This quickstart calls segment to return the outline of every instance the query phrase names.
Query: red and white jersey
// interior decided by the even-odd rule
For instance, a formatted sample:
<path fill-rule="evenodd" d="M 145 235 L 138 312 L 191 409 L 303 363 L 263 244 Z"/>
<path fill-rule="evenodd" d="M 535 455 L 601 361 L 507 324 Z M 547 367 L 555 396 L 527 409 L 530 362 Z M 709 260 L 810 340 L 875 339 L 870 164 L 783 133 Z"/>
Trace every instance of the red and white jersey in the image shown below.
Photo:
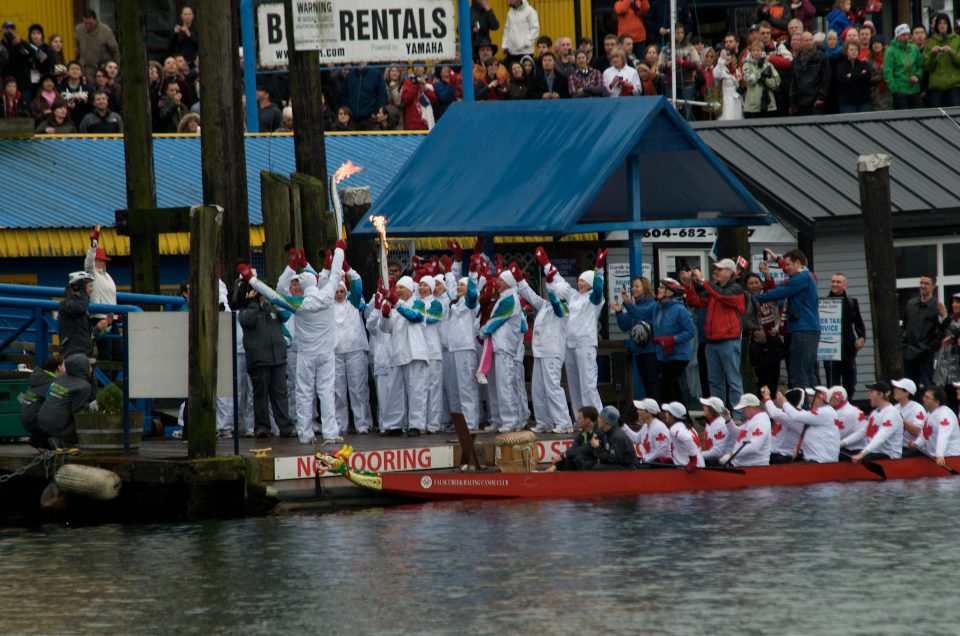
<path fill-rule="evenodd" d="M 772 400 L 767 399 L 764 404 L 767 415 L 771 418 L 771 452 L 782 455 L 791 456 L 798 446 L 800 437 L 800 429 L 789 425 L 792 421 L 783 411 L 777 407 Z"/>
<path fill-rule="evenodd" d="M 847 437 L 864 429 L 867 424 L 867 417 L 859 408 L 849 402 L 845 402 L 836 409 L 837 416 L 836 425 L 840 432 L 841 439 Z M 862 447 L 862 443 L 849 448 L 858 451 Z"/>
<path fill-rule="evenodd" d="M 741 426 L 735 427 L 737 431 L 732 451 L 737 453 L 736 458 L 732 459 L 731 466 L 762 466 L 769 465 L 772 439 L 771 434 L 772 423 L 768 415 L 763 412 L 758 412 Z M 742 450 L 738 450 L 745 441 L 746 443 Z"/>
<path fill-rule="evenodd" d="M 686 425 L 682 422 L 678 422 L 669 428 L 669 435 L 671 443 L 671 451 L 674 464 L 681 466 L 687 466 L 690 462 L 691 458 L 696 456 L 696 467 L 704 467 L 705 465 L 696 431 L 688 429 Z"/>
<path fill-rule="evenodd" d="M 861 452 L 865 454 L 876 452 L 884 454 L 891 458 L 901 458 L 903 442 L 903 422 L 899 411 L 892 403 L 882 408 L 874 410 L 869 416 L 866 427 L 859 432 L 846 437 L 842 440 L 842 445 L 849 448 L 857 444 L 864 439 L 868 442 Z"/>
<path fill-rule="evenodd" d="M 783 410 L 791 421 L 790 426 L 797 428 L 803 438 L 802 445 L 803 456 L 804 460 L 822 463 L 837 462 L 839 458 L 840 442 L 840 432 L 836 425 L 836 412 L 831 406 L 824 404 L 806 411 L 798 410 L 789 403 L 785 403 Z"/>
<path fill-rule="evenodd" d="M 663 422 L 656 418 L 654 418 L 649 425 L 644 425 L 643 435 L 640 441 L 642 452 L 642 458 L 644 462 L 650 463 L 660 459 L 670 460 L 672 453 L 669 428 Z"/>
<path fill-rule="evenodd" d="M 726 420 L 721 416 L 719 416 L 707 424 L 703 432 L 701 448 L 704 459 L 718 459 L 732 449 L 732 437 L 728 430 Z"/>
<path fill-rule="evenodd" d="M 922 430 L 926 419 L 926 413 L 922 405 L 914 401 L 909 401 L 903 405 L 897 404 L 895 405 L 900 414 L 904 424 L 912 424 Z M 910 433 L 904 425 L 903 434 L 903 438 L 904 444 L 909 441 L 916 441 L 919 436 Z"/>
<path fill-rule="evenodd" d="M 917 447 L 929 455 L 936 457 L 960 456 L 960 429 L 957 417 L 949 407 L 941 406 L 926 415 L 922 433 L 915 442 Z"/>

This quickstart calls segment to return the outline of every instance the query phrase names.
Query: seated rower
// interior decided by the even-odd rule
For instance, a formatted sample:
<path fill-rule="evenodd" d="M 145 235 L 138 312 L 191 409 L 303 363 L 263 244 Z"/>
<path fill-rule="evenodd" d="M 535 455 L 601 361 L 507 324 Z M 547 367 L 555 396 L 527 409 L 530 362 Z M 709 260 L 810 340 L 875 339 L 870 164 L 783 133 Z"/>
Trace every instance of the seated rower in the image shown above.
<path fill-rule="evenodd" d="M 800 451 L 803 455 L 802 461 L 821 463 L 835 462 L 839 461 L 840 439 L 839 430 L 836 425 L 836 412 L 827 402 L 828 387 L 816 386 L 814 392 L 811 409 L 807 411 L 797 409 L 779 392 L 774 402 L 777 407 L 783 410 L 789 421 L 788 425 L 800 432 Z"/>
<path fill-rule="evenodd" d="M 699 437 L 690 420 L 685 406 L 678 402 L 663 403 L 661 415 L 664 422 L 669 428 L 673 463 L 678 466 L 685 466 L 688 471 L 698 467 L 703 468 L 705 464 L 700 448 Z"/>
<path fill-rule="evenodd" d="M 600 413 L 598 421 L 598 433 L 591 438 L 590 443 L 593 452 L 591 457 L 585 455 L 578 457 L 577 461 L 582 469 L 599 470 L 628 470 L 637 468 L 637 458 L 634 445 L 623 431 L 619 422 L 620 412 L 614 407 L 606 405 Z"/>
<path fill-rule="evenodd" d="M 745 466 L 765 466 L 770 464 L 771 436 L 771 421 L 757 395 L 745 393 L 734 407 L 735 411 L 742 412 L 747 419 L 742 425 L 730 424 L 731 430 L 731 435 L 735 440 L 734 448 L 720 459 L 720 465 Z"/>
<path fill-rule="evenodd" d="M 765 411 L 772 420 L 771 431 L 771 449 L 770 464 L 779 464 L 790 463 L 794 461 L 795 455 L 800 449 L 800 431 L 802 427 L 796 427 L 787 425 L 793 421 L 780 409 L 773 403 L 768 387 L 761 387 L 761 397 L 764 401 Z M 790 389 L 784 394 L 788 402 L 797 408 L 802 408 L 807 394 L 805 389 L 799 388 Z"/>
<path fill-rule="evenodd" d="M 880 381 L 872 385 L 868 385 L 868 397 L 873 410 L 868 419 L 867 427 L 842 439 L 841 446 L 847 448 L 863 439 L 867 440 L 866 446 L 859 452 L 851 456 L 850 460 L 855 463 L 866 460 L 902 458 L 903 422 L 899 411 L 891 404 L 889 396 L 891 388 L 887 382 Z"/>
<path fill-rule="evenodd" d="M 708 398 L 700 398 L 700 402 L 704 407 L 704 418 L 706 422 L 702 447 L 704 460 L 708 466 L 715 466 L 719 464 L 719 459 L 732 450 L 733 442 L 729 433 L 725 415 L 726 409 L 722 400 L 718 397 L 710 397 Z"/>
<path fill-rule="evenodd" d="M 841 438 L 851 435 L 866 427 L 866 415 L 857 407 L 849 402 L 847 392 L 844 387 L 838 385 L 830 388 L 829 393 L 830 404 L 837 411 L 837 426 L 840 431 Z M 864 444 L 862 441 L 848 450 L 858 453 Z"/>
<path fill-rule="evenodd" d="M 578 433 L 574 439 L 573 444 L 562 452 L 558 460 L 553 463 L 545 472 L 566 471 L 578 470 L 576 458 L 584 454 L 593 455 L 589 444 L 597 430 L 598 411 L 592 406 L 585 405 L 577 412 L 577 421 Z"/>
<path fill-rule="evenodd" d="M 638 432 L 633 432 L 627 425 L 622 426 L 625 433 L 635 445 L 640 445 L 642 462 L 648 464 L 654 462 L 672 464 L 669 434 L 669 429 L 661 420 L 656 417 L 662 411 L 656 401 L 650 398 L 647 398 L 633 402 L 641 427 Z"/>
<path fill-rule="evenodd" d="M 903 440 L 904 446 L 903 457 L 919 456 L 919 451 L 911 447 L 911 442 L 915 442 L 922 435 L 924 428 L 926 413 L 923 406 L 913 399 L 916 394 L 917 388 L 915 382 L 906 377 L 889 382 L 892 386 L 893 404 L 900 414 L 903 421 Z"/>
<path fill-rule="evenodd" d="M 960 431 L 956 414 L 946 404 L 946 395 L 944 389 L 938 385 L 926 389 L 923 395 L 923 405 L 927 412 L 922 432 L 915 441 L 905 443 L 919 452 L 935 458 L 936 463 L 942 467 L 946 467 L 945 457 L 960 455 Z"/>

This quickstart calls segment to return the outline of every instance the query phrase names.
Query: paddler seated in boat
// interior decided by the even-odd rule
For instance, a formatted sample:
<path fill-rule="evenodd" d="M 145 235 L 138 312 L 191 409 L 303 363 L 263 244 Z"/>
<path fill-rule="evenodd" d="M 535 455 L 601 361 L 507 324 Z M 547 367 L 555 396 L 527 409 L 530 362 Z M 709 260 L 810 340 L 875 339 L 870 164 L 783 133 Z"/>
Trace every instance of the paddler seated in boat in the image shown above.
<path fill-rule="evenodd" d="M 915 442 L 923 433 L 926 415 L 923 405 L 914 400 L 917 390 L 916 384 L 908 378 L 890 381 L 892 388 L 893 404 L 900 413 L 903 423 L 904 457 L 919 456 L 919 451 L 911 446 L 910 442 Z"/>
<path fill-rule="evenodd" d="M 700 398 L 700 402 L 703 406 L 704 419 L 706 423 L 703 434 L 702 448 L 704 460 L 707 466 L 718 466 L 721 458 L 732 449 L 732 441 L 729 433 L 726 415 L 727 411 L 721 398 L 717 397 Z"/>
<path fill-rule="evenodd" d="M 868 418 L 867 426 L 859 431 L 843 438 L 841 442 L 842 447 L 849 448 L 863 439 L 867 440 L 866 446 L 859 452 L 850 457 L 850 461 L 858 464 L 861 460 L 896 459 L 902 458 L 903 432 L 903 421 L 899 411 L 890 401 L 891 386 L 886 382 L 880 381 L 872 385 L 868 385 L 868 397 L 873 410 Z"/>
<path fill-rule="evenodd" d="M 927 413 L 921 433 L 914 442 L 909 442 L 905 444 L 920 453 L 933 457 L 939 466 L 946 467 L 945 457 L 960 455 L 960 431 L 956 414 L 946 404 L 946 394 L 943 388 L 939 386 L 933 386 L 924 390 L 923 403 Z"/>
<path fill-rule="evenodd" d="M 624 432 L 619 422 L 620 414 L 614 406 L 605 406 L 599 414 L 598 425 L 599 430 L 589 441 L 592 451 L 592 456 L 583 455 L 577 458 L 580 468 L 584 470 L 627 470 L 636 468 L 638 461 L 634 445 Z"/>
<path fill-rule="evenodd" d="M 795 459 L 799 461 L 821 463 L 838 462 L 840 447 L 840 434 L 836 424 L 837 414 L 828 402 L 829 388 L 817 385 L 814 389 L 811 408 L 807 410 L 799 410 L 787 401 L 783 394 L 778 392 L 773 404 L 786 416 L 784 423 L 800 433 L 799 452 Z M 802 461 L 798 456 L 802 452 Z"/>
<path fill-rule="evenodd" d="M 571 446 L 562 452 L 559 459 L 547 468 L 545 472 L 566 471 L 578 470 L 576 458 L 584 454 L 589 454 L 592 458 L 592 450 L 589 443 L 594 434 L 598 431 L 597 425 L 598 413 L 594 406 L 585 405 L 577 412 L 577 424 L 578 430 Z"/>
<path fill-rule="evenodd" d="M 662 403 L 661 417 L 669 429 L 673 463 L 678 466 L 685 466 L 688 472 L 698 467 L 703 468 L 705 464 L 701 453 L 698 435 L 689 418 L 685 406 L 678 402 Z"/>
<path fill-rule="evenodd" d="M 742 425 L 732 424 L 731 436 L 735 441 L 734 448 L 720 459 L 720 465 L 743 466 L 765 466 L 770 464 L 771 434 L 771 421 L 758 397 L 750 393 L 744 393 L 733 409 L 742 413 L 746 419 Z"/>
<path fill-rule="evenodd" d="M 644 464 L 657 463 L 672 464 L 671 447 L 668 427 L 657 416 L 661 411 L 660 407 L 655 400 L 648 398 L 633 401 L 636 411 L 637 419 L 641 426 L 638 432 L 634 432 L 624 423 L 622 428 L 627 437 L 636 445 L 640 446 L 641 459 Z"/>
<path fill-rule="evenodd" d="M 800 429 L 787 425 L 790 419 L 772 400 L 770 389 L 765 386 L 761 388 L 761 399 L 763 400 L 766 412 L 772 421 L 771 435 L 772 439 L 770 464 L 779 464 L 790 463 L 794 461 L 794 456 L 800 445 Z M 801 388 L 794 388 L 786 391 L 785 396 L 786 400 L 798 409 L 803 407 L 808 392 Z M 812 397 L 813 390 L 810 391 Z"/>

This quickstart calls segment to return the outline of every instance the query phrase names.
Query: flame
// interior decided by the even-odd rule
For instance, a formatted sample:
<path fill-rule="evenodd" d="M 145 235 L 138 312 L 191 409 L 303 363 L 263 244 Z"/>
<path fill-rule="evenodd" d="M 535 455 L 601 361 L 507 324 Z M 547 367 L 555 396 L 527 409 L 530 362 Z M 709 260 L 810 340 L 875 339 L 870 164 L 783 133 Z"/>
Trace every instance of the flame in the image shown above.
<path fill-rule="evenodd" d="M 353 162 L 348 160 L 348 161 L 340 166 L 335 172 L 333 176 L 335 184 L 339 184 L 340 182 L 358 172 L 362 171 L 362 166 L 356 166 Z"/>
<path fill-rule="evenodd" d="M 386 237 L 386 226 L 387 218 L 382 215 L 372 215 L 368 217 L 370 222 L 378 232 L 385 250 L 389 250 L 389 246 Z"/>

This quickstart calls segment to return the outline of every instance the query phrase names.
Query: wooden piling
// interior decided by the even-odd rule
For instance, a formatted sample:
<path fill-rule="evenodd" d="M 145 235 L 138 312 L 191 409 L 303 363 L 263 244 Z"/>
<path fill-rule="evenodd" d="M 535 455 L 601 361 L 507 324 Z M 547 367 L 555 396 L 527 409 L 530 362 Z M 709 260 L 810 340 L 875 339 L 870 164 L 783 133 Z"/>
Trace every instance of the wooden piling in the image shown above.
<path fill-rule="evenodd" d="M 284 248 L 286 244 L 292 242 L 293 234 L 291 226 L 291 201 L 290 194 L 291 182 L 283 176 L 267 171 L 260 172 L 261 191 L 261 207 L 263 218 L 265 240 L 263 250 L 265 269 L 261 276 L 265 281 L 276 281 L 288 263 L 288 255 Z"/>
<path fill-rule="evenodd" d="M 224 212 L 219 206 L 196 206 L 191 209 L 190 261 L 189 343 L 188 400 L 188 456 L 193 459 L 216 456 L 216 427 L 217 348 L 218 338 L 218 286 L 217 259 L 220 252 L 221 234 Z"/>
<path fill-rule="evenodd" d="M 889 171 L 892 156 L 884 154 L 859 155 L 857 162 L 867 273 L 875 348 L 876 378 L 881 379 L 898 378 L 903 376 L 903 369 L 895 261 L 892 257 L 894 251 Z"/>
<path fill-rule="evenodd" d="M 126 174 L 126 198 L 128 210 L 157 208 L 152 131 L 146 53 L 145 0 L 120 0 L 117 15 L 121 57 L 123 61 L 123 96 L 121 114 L 124 124 L 124 155 Z M 159 236 L 155 233 L 131 234 L 130 243 L 132 290 L 137 293 L 158 294 L 160 289 L 159 256 Z"/>
<path fill-rule="evenodd" d="M 327 189 L 326 180 L 302 173 L 296 172 L 291 175 L 291 180 L 299 191 L 303 244 L 308 260 L 317 267 L 322 266 L 324 250 L 332 247 L 336 239 L 335 221 L 327 206 Z"/>

